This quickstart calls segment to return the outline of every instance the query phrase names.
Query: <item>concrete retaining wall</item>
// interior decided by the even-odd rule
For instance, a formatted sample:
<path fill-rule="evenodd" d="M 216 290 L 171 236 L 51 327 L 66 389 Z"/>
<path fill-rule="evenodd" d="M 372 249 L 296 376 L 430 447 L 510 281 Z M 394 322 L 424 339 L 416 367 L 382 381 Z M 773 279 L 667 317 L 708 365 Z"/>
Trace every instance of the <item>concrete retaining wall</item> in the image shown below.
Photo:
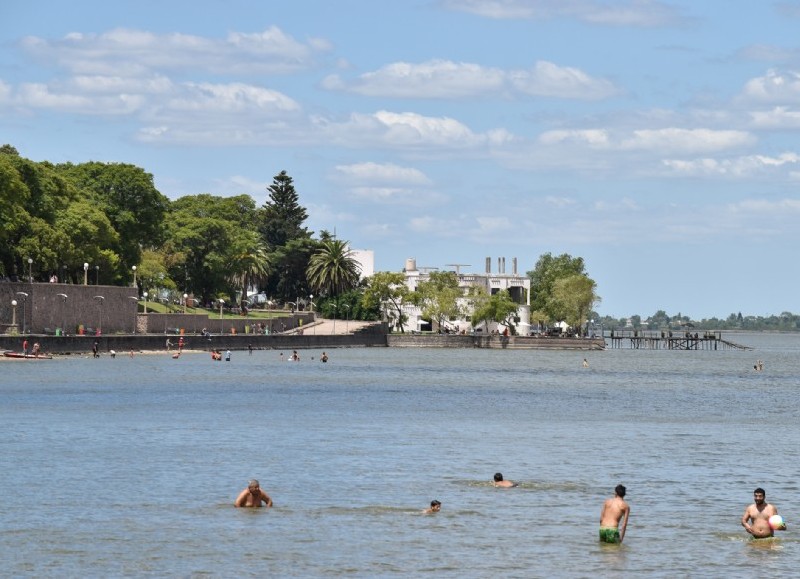
<path fill-rule="evenodd" d="M 387 337 L 387 344 L 391 347 L 463 348 L 516 349 L 538 349 L 601 350 L 605 349 L 605 341 L 601 338 L 592 339 L 518 336 L 483 336 L 436 334 L 392 334 Z"/>

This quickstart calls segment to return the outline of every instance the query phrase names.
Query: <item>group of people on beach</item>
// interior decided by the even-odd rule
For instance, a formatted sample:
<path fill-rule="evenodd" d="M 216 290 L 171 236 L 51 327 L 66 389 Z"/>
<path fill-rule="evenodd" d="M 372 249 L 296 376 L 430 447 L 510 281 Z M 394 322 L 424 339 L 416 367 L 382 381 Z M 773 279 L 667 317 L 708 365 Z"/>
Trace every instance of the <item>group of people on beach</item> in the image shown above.
<path fill-rule="evenodd" d="M 605 500 L 600 513 L 599 541 L 603 543 L 621 544 L 625 536 L 631 511 L 629 504 L 625 501 L 626 487 L 619 483 L 614 490 L 614 496 Z M 776 529 L 770 524 L 770 518 L 778 514 L 777 508 L 766 501 L 766 494 L 763 488 L 754 489 L 754 502 L 746 508 L 741 520 L 741 525 L 755 539 L 773 538 L 775 530 L 785 530 L 785 524 Z M 256 508 L 264 506 L 268 508 L 274 506 L 271 497 L 261 488 L 258 480 L 252 479 L 237 497 L 234 503 L 234 507 L 249 507 Z M 499 471 L 493 478 L 493 485 L 497 488 L 516 488 L 517 483 L 505 479 Z M 430 501 L 430 506 L 421 512 L 425 514 L 439 513 L 443 504 L 437 499 Z"/>

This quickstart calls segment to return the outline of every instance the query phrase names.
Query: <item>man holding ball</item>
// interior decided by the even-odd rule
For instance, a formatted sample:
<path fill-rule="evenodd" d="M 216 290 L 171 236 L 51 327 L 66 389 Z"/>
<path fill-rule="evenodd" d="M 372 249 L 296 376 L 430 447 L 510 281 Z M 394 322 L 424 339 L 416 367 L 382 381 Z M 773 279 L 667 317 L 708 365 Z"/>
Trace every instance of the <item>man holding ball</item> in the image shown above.
<path fill-rule="evenodd" d="M 759 487 L 754 490 L 754 503 L 750 505 L 746 508 L 741 520 L 741 524 L 752 537 L 758 539 L 772 537 L 774 530 L 770 524 L 769 519 L 773 516 L 778 514 L 777 508 L 773 505 L 766 502 L 764 489 Z"/>

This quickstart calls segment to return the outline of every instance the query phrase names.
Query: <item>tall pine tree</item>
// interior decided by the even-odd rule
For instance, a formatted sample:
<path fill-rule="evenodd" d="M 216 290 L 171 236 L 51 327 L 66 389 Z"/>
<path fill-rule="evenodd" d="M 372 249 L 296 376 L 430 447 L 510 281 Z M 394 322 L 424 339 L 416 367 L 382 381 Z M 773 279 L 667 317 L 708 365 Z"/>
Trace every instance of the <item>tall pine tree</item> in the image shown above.
<path fill-rule="evenodd" d="M 263 206 L 263 217 L 260 229 L 261 236 L 271 250 L 275 250 L 286 245 L 290 241 L 297 239 L 310 238 L 312 234 L 302 225 L 307 218 L 306 209 L 298 204 L 299 197 L 293 185 L 293 180 L 285 170 L 273 178 L 273 183 L 268 187 L 269 199 Z"/>

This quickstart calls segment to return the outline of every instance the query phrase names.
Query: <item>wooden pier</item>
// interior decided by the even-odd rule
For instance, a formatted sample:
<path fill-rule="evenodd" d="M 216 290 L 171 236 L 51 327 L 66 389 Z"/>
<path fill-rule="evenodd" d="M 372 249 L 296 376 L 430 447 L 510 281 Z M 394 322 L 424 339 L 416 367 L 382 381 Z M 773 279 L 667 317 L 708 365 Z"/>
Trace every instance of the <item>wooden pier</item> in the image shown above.
<path fill-rule="evenodd" d="M 611 330 L 609 338 L 612 348 L 646 349 L 655 350 L 661 349 L 672 350 L 748 350 L 752 348 L 722 338 L 721 332 L 679 332 L 623 329 L 625 330 Z"/>

